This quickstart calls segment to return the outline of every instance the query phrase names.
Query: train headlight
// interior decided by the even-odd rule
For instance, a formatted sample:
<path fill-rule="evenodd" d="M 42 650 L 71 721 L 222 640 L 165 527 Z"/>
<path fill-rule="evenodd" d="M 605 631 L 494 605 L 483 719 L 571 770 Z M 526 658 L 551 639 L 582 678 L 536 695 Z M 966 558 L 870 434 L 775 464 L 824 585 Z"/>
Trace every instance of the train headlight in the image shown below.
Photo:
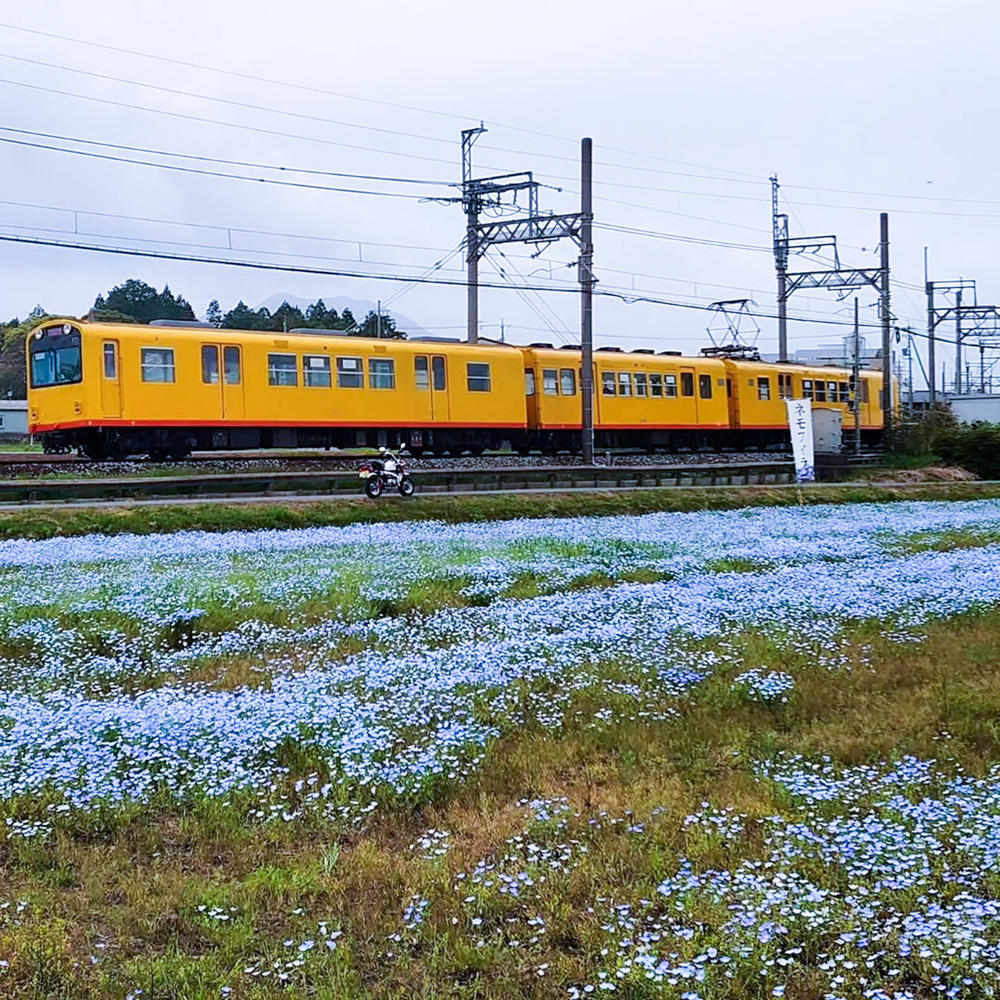
<path fill-rule="evenodd" d="M 44 331 L 40 330 L 36 330 L 33 335 L 33 339 L 38 340 L 42 339 L 44 335 Z"/>
<path fill-rule="evenodd" d="M 72 328 L 70 324 L 64 324 L 62 328 L 63 335 L 68 335 L 72 332 Z"/>

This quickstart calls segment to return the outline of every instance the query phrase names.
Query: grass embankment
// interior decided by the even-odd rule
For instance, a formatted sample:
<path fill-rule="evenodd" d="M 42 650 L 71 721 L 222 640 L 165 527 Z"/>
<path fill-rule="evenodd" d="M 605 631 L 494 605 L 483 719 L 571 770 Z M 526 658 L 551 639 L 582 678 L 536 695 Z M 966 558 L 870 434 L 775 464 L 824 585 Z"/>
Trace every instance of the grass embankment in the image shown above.
<path fill-rule="evenodd" d="M 815 664 L 818 649 L 789 650 L 752 631 L 737 638 L 745 660 L 794 672 L 796 685 L 787 702 L 764 706 L 734 696 L 730 681 L 739 668 L 723 669 L 677 704 L 675 716 L 653 721 L 615 713 L 615 694 L 604 687 L 579 694 L 578 724 L 552 736 L 527 717 L 508 719 L 479 776 L 465 788 L 442 788 L 431 805 L 382 809 L 363 831 L 339 828 L 308 813 L 284 823 L 247 823 L 251 800 L 221 805 L 200 801 L 181 811 L 164 808 L 81 815 L 43 842 L 11 840 L 0 849 L 0 957 L 0 996 L 99 1000 L 139 988 L 158 1000 L 218 997 L 225 982 L 232 998 L 315 998 L 566 997 L 567 984 L 588 982 L 607 962 L 609 910 L 670 913 L 656 886 L 686 856 L 696 871 L 730 870 L 767 852 L 755 822 L 778 813 L 795 818 L 786 795 L 755 774 L 755 764 L 787 751 L 849 765 L 900 756 L 947 757 L 973 775 L 1000 759 L 1000 677 L 993 667 L 1000 655 L 1000 618 L 992 613 L 929 626 L 918 650 L 886 642 L 871 625 L 845 632 L 836 652 L 846 667 L 834 672 Z M 727 837 L 685 819 L 708 804 L 745 813 L 742 829 Z M 727 946 L 713 929 L 727 914 L 705 910 L 682 951 L 694 955 Z M 498 871 L 527 871 L 533 880 L 512 896 L 505 881 L 469 878 L 487 857 Z M 290 755 L 286 807 L 293 812 L 314 762 Z M 525 800 L 565 800 L 567 812 L 537 815 L 525 830 Z M 410 901 L 428 900 L 428 917 L 399 934 L 401 909 Z M 730 982 L 721 997 L 746 998 L 772 995 L 754 980 Z M 810 999 L 824 994 L 800 967 L 788 995 Z M 659 995 L 638 976 L 618 986 L 629 998 Z M 814 883 L 836 889 L 842 873 L 816 867 Z M 336 946 L 312 945 L 320 920 Z M 591 723 L 601 709 L 610 709 L 603 727 Z"/>
<path fill-rule="evenodd" d="M 405 500 L 393 496 L 373 501 L 358 496 L 319 501 L 282 500 L 270 503 L 229 503 L 218 501 L 187 505 L 141 504 L 104 507 L 75 505 L 64 507 L 29 505 L 15 511 L 0 511 L 0 538 L 39 539 L 100 533 L 105 534 L 280 529 L 427 520 L 438 520 L 451 523 L 497 521 L 526 518 L 620 515 L 637 515 L 659 512 L 684 512 L 777 506 L 885 502 L 905 500 L 938 501 L 1000 498 L 1000 484 L 969 482 L 884 484 L 854 483 L 798 486 L 696 487 L 534 494 L 514 492 L 503 495 L 424 495 Z"/>

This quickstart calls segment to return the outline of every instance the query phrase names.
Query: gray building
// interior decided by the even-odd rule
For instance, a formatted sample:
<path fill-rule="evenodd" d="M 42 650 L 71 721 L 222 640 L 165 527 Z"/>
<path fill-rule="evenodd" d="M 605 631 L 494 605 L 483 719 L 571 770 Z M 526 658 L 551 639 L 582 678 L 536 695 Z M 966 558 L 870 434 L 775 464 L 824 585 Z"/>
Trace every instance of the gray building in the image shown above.
<path fill-rule="evenodd" d="M 0 400 L 0 440 L 10 441 L 26 438 L 28 434 L 28 405 L 26 400 Z"/>

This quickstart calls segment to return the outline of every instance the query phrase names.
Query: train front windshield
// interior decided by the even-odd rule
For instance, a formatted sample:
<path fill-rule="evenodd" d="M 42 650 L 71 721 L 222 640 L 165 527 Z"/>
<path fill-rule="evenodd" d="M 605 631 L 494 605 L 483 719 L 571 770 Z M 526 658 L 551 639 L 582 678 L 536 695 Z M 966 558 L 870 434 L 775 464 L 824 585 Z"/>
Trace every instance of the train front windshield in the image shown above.
<path fill-rule="evenodd" d="M 32 389 L 64 384 L 78 383 L 82 380 L 80 331 L 68 324 L 36 331 L 29 340 L 30 375 Z"/>

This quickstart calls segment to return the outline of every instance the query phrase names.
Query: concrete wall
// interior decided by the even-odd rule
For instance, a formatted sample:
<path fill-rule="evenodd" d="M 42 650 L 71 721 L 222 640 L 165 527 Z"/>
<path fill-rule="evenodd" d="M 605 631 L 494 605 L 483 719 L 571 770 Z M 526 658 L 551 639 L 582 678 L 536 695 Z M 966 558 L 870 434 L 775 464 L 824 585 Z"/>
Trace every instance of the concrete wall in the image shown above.
<path fill-rule="evenodd" d="M 1000 395 L 995 394 L 987 395 L 968 395 L 952 396 L 950 400 L 951 409 L 958 420 L 963 423 L 973 423 L 979 421 L 994 423 L 1000 423 Z"/>

